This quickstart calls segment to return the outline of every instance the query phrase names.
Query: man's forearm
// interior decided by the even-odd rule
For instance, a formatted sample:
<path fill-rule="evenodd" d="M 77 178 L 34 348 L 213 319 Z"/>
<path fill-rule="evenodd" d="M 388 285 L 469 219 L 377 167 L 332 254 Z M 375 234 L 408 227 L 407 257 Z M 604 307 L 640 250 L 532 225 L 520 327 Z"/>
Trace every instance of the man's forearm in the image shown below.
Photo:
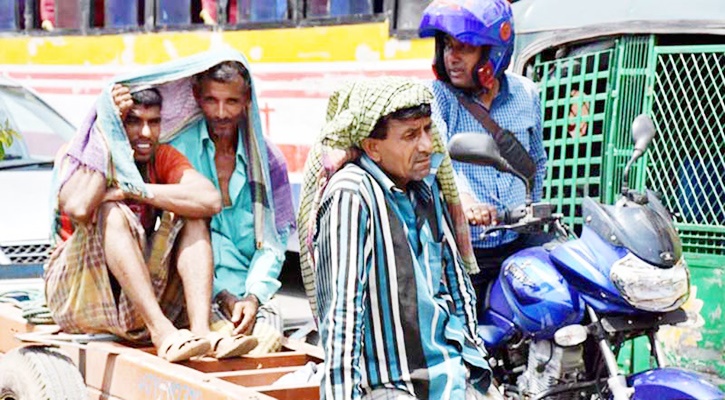
<path fill-rule="evenodd" d="M 142 201 L 157 208 L 173 212 L 183 217 L 196 218 L 208 218 L 218 213 L 221 209 L 221 198 L 218 191 L 208 189 L 194 185 L 172 184 L 150 184 L 146 186 L 153 197 L 141 199 Z"/>

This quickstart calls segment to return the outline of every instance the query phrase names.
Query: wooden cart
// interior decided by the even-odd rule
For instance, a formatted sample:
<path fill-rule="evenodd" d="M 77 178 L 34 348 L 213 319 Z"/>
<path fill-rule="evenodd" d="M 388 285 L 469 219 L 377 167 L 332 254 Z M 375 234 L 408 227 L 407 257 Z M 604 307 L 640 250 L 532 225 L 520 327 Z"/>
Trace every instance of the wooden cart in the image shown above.
<path fill-rule="evenodd" d="M 106 400 L 179 399 L 190 400 L 213 399 L 287 399 L 302 400 L 319 398 L 319 386 L 306 384 L 295 386 L 271 386 L 278 378 L 302 368 L 309 362 L 320 363 L 324 356 L 320 348 L 295 340 L 283 338 L 283 350 L 278 353 L 261 356 L 248 356 L 225 360 L 206 358 L 179 363 L 170 363 L 156 356 L 153 347 L 134 347 L 127 343 L 108 341 L 77 341 L 73 336 L 59 334 L 56 325 L 31 325 L 22 318 L 20 310 L 7 304 L 0 304 L 0 354 L 0 388 L 0 399 L 17 400 L 66 399 L 102 399 Z M 7 391 L 14 384 L 18 393 Z"/>

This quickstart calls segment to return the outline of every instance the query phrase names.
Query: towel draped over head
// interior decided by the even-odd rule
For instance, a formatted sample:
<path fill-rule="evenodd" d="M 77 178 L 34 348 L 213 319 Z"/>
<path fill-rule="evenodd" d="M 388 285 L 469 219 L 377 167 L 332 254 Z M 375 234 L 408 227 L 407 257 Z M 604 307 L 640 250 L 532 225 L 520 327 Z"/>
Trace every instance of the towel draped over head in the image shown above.
<path fill-rule="evenodd" d="M 347 162 L 359 157 L 362 140 L 370 135 L 379 119 L 398 110 L 432 103 L 433 97 L 427 85 L 407 78 L 384 77 L 352 82 L 335 91 L 330 97 L 327 110 L 326 121 L 321 133 L 312 146 L 305 165 L 301 198 L 298 216 L 298 225 L 300 241 L 300 261 L 305 289 L 314 314 L 317 315 L 315 281 L 315 264 L 312 251 L 312 241 L 316 231 L 317 213 L 323 191 L 330 177 Z M 455 230 L 456 243 L 464 264 L 470 273 L 479 272 L 473 253 L 468 225 L 460 203 L 460 199 L 454 180 L 452 164 L 442 140 L 434 125 L 433 130 L 433 152 L 445 154 L 436 176 L 448 206 Z"/>
<path fill-rule="evenodd" d="M 112 87 L 117 83 L 128 86 L 133 92 L 153 87 L 159 90 L 163 100 L 161 112 L 161 142 L 168 142 L 191 124 L 204 117 L 193 95 L 193 76 L 225 61 L 240 62 L 251 76 L 249 64 L 240 52 L 229 47 L 223 47 L 191 56 L 144 68 L 132 73 L 115 77 L 103 90 L 95 105 L 86 118 L 72 140 L 65 155 L 61 160 L 62 167 L 56 166 L 54 173 L 52 207 L 55 216 L 53 230 L 55 234 L 58 229 L 59 215 L 57 202 L 59 190 L 76 169 L 83 167 L 97 171 L 104 175 L 109 183 L 137 196 L 146 197 L 150 195 L 134 161 L 133 152 L 111 94 Z M 270 183 L 268 153 L 263 135 L 254 85 L 251 83 L 251 93 L 245 126 L 248 140 L 249 174 L 254 212 L 255 237 L 258 243 L 269 243 L 275 250 L 283 253 L 286 236 L 295 224 L 289 185 L 274 189 Z"/>

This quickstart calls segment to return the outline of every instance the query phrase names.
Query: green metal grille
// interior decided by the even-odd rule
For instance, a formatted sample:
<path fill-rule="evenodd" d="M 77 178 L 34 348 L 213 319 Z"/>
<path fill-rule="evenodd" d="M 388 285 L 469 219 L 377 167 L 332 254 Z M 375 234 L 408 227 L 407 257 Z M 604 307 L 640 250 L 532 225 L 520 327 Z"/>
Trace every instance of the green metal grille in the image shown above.
<path fill-rule="evenodd" d="M 609 49 L 553 61 L 543 61 L 539 57 L 534 67 L 534 80 L 539 83 L 541 91 L 544 144 L 548 155 L 547 174 L 544 186 L 544 199 L 557 205 L 560 212 L 566 216 L 568 225 L 576 227 L 581 225 L 581 203 L 584 196 L 599 198 L 602 193 L 603 151 L 604 133 L 608 128 L 607 114 L 610 100 L 610 70 L 613 58 L 613 50 Z"/>
<path fill-rule="evenodd" d="M 649 166 L 646 172 L 646 185 L 661 192 L 668 208 L 680 215 L 678 226 L 685 251 L 725 257 L 725 45 L 708 46 L 674 46 L 654 48 L 656 63 L 652 101 L 652 114 L 658 134 L 651 149 Z"/>
<path fill-rule="evenodd" d="M 654 36 L 627 36 L 620 39 L 617 45 L 617 56 L 616 75 L 613 79 L 614 83 L 612 110 L 610 116 L 612 123 L 611 129 L 607 134 L 607 156 L 605 160 L 605 176 L 603 202 L 609 204 L 615 202 L 620 194 L 624 168 L 631 156 L 633 149 L 633 142 L 631 136 L 631 124 L 637 116 L 645 111 L 645 95 L 650 62 L 650 51 L 654 43 Z M 629 176 L 629 187 L 641 188 L 643 182 L 641 177 L 643 161 L 639 161 L 631 170 Z"/>
<path fill-rule="evenodd" d="M 632 154 L 631 123 L 639 113 L 648 113 L 653 119 L 658 133 L 647 153 L 630 172 L 629 186 L 638 190 L 647 188 L 661 193 L 666 207 L 679 216 L 677 225 L 691 273 L 693 287 L 704 304 L 700 312 L 706 321 L 697 348 L 685 347 L 675 352 L 679 360 L 676 364 L 725 377 L 722 349 L 725 344 L 722 291 L 725 265 L 725 45 L 691 45 L 685 46 L 659 45 L 657 36 L 623 36 L 607 49 L 550 61 L 540 54 L 533 65 L 533 78 L 541 88 L 544 141 L 548 156 L 548 170 L 544 188 L 544 198 L 557 206 L 578 233 L 581 226 L 581 200 L 585 194 L 610 204 L 619 197 L 623 168 Z M 648 364 L 649 356 L 646 344 L 638 343 L 629 349 Z M 583 132 L 576 129 L 582 121 L 587 123 Z M 585 103 L 589 105 L 589 113 L 579 111 Z"/>
<path fill-rule="evenodd" d="M 626 36 L 617 40 L 613 48 L 549 61 L 539 55 L 534 64 L 533 78 L 541 88 L 544 143 L 549 157 L 543 197 L 557 206 L 577 232 L 581 225 L 581 202 L 585 194 L 610 204 L 619 197 L 623 168 L 632 153 L 631 124 L 637 115 L 648 111 L 654 118 L 658 134 L 648 153 L 631 170 L 629 186 L 640 190 L 647 187 L 663 194 L 666 205 L 682 218 L 679 226 L 685 251 L 725 256 L 725 117 L 725 46 L 656 46 L 656 36 Z"/>

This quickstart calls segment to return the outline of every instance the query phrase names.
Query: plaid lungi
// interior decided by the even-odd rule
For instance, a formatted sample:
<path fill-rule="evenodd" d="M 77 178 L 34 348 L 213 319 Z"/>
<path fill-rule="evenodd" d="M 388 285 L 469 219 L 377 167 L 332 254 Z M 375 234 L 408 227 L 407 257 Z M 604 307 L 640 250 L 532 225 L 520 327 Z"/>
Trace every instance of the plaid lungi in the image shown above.
<path fill-rule="evenodd" d="M 77 226 L 72 236 L 54 250 L 44 275 L 46 298 L 54 320 L 66 333 L 111 333 L 128 340 L 135 341 L 148 340 L 149 334 L 141 317 L 122 290 L 116 301 L 111 284 L 111 276 L 106 264 L 103 246 L 103 233 L 105 221 L 99 216 L 97 223 Z M 183 219 L 174 218 L 172 213 L 164 212 L 159 227 L 152 235 L 148 245 L 143 227 L 136 216 L 125 204 L 116 203 L 126 218 L 131 232 L 145 257 L 155 295 L 164 313 L 177 327 L 187 323 L 181 279 L 175 268 L 170 267 L 175 242 L 183 224 Z"/>

